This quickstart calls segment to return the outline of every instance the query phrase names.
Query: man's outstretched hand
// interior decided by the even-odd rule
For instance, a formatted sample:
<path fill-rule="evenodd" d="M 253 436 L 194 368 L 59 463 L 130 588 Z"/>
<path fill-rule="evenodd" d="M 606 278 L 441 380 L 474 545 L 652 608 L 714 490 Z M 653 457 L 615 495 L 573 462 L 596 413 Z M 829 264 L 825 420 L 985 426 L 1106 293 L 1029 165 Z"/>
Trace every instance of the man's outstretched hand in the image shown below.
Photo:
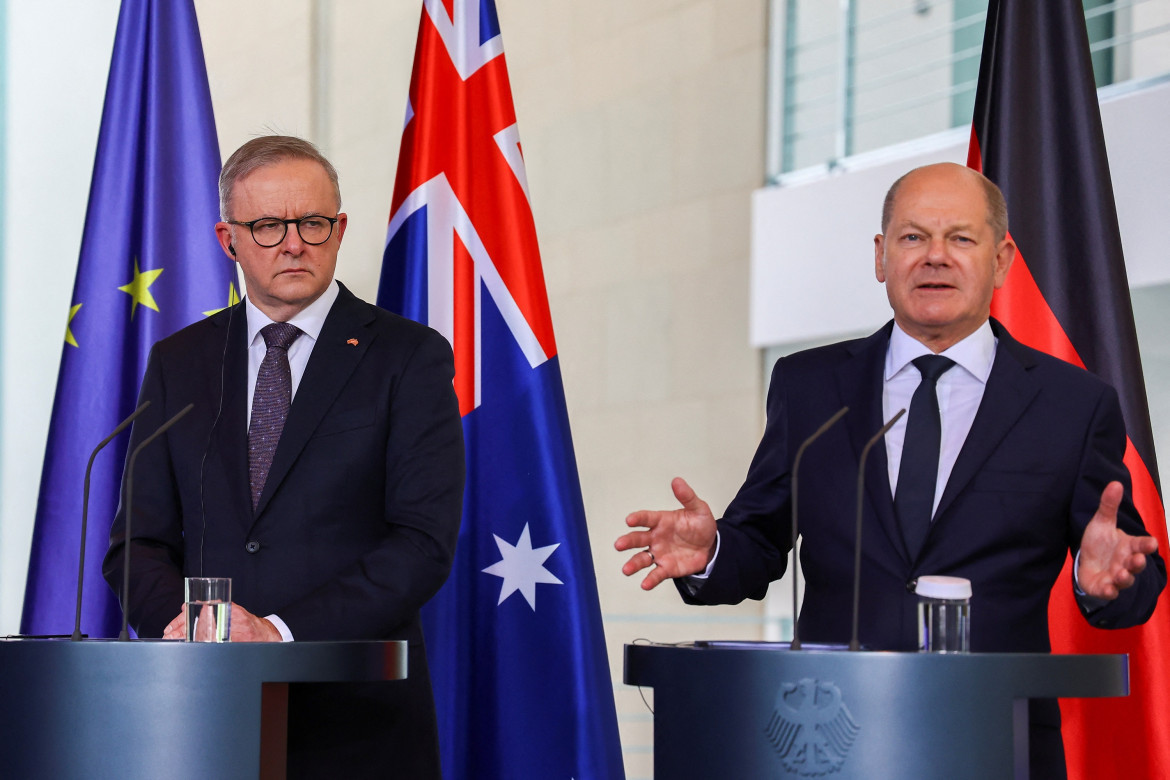
<path fill-rule="evenodd" d="M 672 491 L 683 508 L 663 511 L 641 510 L 630 514 L 626 519 L 627 526 L 637 529 L 621 536 L 615 541 L 615 548 L 620 551 L 643 548 L 625 563 L 621 571 L 628 576 L 648 567 L 652 567 L 641 583 L 642 590 L 650 590 L 666 579 L 692 575 L 703 572 L 714 554 L 716 543 L 716 521 L 707 503 L 701 500 L 681 477 L 672 480 Z"/>
<path fill-rule="evenodd" d="M 1123 496 L 1123 486 L 1117 481 L 1108 484 L 1102 494 L 1099 508 L 1086 528 L 1081 541 L 1079 562 L 1076 574 L 1079 587 L 1088 596 L 1108 600 L 1116 599 L 1120 591 L 1133 585 L 1135 578 L 1146 566 L 1146 556 L 1157 551 L 1157 540 L 1149 536 L 1131 536 L 1117 528 L 1117 512 Z"/>

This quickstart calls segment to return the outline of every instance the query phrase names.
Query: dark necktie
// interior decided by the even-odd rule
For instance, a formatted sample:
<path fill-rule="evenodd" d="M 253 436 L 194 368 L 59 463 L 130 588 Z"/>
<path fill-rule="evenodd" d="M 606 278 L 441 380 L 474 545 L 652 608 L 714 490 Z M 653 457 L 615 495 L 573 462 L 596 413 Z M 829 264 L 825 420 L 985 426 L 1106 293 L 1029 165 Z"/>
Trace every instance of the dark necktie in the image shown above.
<path fill-rule="evenodd" d="M 287 416 L 291 403 L 291 374 L 287 352 L 289 347 L 301 333 L 297 327 L 288 323 L 272 323 L 260 330 L 266 345 L 266 353 L 259 369 L 253 399 L 251 420 L 249 430 L 249 476 L 253 509 L 258 505 Z"/>
<path fill-rule="evenodd" d="M 941 443 L 941 422 L 936 389 L 938 378 L 955 364 L 951 359 L 937 355 L 924 355 L 912 361 L 921 373 L 921 380 L 911 399 L 895 495 L 895 509 L 911 559 L 917 558 L 926 538 L 932 518 Z"/>

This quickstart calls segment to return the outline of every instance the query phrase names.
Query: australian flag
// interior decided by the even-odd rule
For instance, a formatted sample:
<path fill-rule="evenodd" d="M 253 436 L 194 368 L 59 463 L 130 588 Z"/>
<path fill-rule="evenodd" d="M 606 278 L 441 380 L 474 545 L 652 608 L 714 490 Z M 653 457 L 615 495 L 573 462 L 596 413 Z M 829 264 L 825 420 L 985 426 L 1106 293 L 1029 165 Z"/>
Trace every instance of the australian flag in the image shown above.
<path fill-rule="evenodd" d="M 424 611 L 446 777 L 621 778 L 623 773 L 613 697 L 594 573 L 552 325 L 494 0 L 424 0 L 378 299 L 381 306 L 432 326 L 452 343 L 456 367 L 455 383 L 466 437 L 468 476 L 461 532 L 451 578 Z"/>
<path fill-rule="evenodd" d="M 77 582 L 83 475 L 90 451 L 133 410 L 151 344 L 202 317 L 238 301 L 234 265 L 222 254 L 213 229 L 218 217 L 219 152 L 201 43 L 192 0 L 124 0 L 119 13 L 77 273 L 67 326 L 39 494 L 21 628 L 25 634 L 60 634 L 72 631 Z M 121 624 L 118 602 L 102 578 L 100 564 L 109 543 L 109 528 L 116 509 L 128 431 L 95 460 L 91 487 L 82 632 L 97 636 L 116 636 Z"/>

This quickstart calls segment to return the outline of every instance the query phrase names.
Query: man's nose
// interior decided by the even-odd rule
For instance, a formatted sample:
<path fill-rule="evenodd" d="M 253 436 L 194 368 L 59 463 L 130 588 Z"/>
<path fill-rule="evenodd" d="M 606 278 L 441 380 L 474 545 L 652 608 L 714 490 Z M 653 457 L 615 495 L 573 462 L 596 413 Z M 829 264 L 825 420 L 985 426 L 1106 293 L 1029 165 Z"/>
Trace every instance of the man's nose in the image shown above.
<path fill-rule="evenodd" d="M 283 251 L 295 254 L 300 253 L 304 247 L 304 243 L 300 235 L 297 223 L 288 224 L 285 236 L 280 246 Z"/>
<path fill-rule="evenodd" d="M 945 237 L 935 237 L 928 240 L 926 257 L 927 261 L 933 264 L 944 263 L 948 260 L 946 241 Z"/>

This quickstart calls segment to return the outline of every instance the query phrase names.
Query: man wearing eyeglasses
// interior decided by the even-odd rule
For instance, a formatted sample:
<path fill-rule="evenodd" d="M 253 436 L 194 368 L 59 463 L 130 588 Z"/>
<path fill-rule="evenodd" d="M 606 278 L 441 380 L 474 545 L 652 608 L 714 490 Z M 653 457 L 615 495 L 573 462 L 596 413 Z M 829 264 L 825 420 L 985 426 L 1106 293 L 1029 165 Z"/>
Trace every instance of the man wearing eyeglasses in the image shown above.
<path fill-rule="evenodd" d="M 307 777 L 439 777 L 438 750 L 432 697 L 418 611 L 445 581 L 451 565 L 462 506 L 464 455 L 451 349 L 442 335 L 361 301 L 333 278 L 345 226 L 336 171 L 312 144 L 296 138 L 269 135 L 245 143 L 225 164 L 220 176 L 221 221 L 214 226 L 222 248 L 242 268 L 247 299 L 154 345 L 139 398 L 153 403 L 135 425 L 130 448 L 189 402 L 195 407 L 136 468 L 129 617 L 140 637 L 183 638 L 183 577 L 224 575 L 233 579 L 231 641 L 402 639 L 409 641 L 408 681 L 386 685 L 290 686 L 288 775 Z M 125 522 L 119 509 L 103 571 L 108 582 L 120 591 Z"/>

